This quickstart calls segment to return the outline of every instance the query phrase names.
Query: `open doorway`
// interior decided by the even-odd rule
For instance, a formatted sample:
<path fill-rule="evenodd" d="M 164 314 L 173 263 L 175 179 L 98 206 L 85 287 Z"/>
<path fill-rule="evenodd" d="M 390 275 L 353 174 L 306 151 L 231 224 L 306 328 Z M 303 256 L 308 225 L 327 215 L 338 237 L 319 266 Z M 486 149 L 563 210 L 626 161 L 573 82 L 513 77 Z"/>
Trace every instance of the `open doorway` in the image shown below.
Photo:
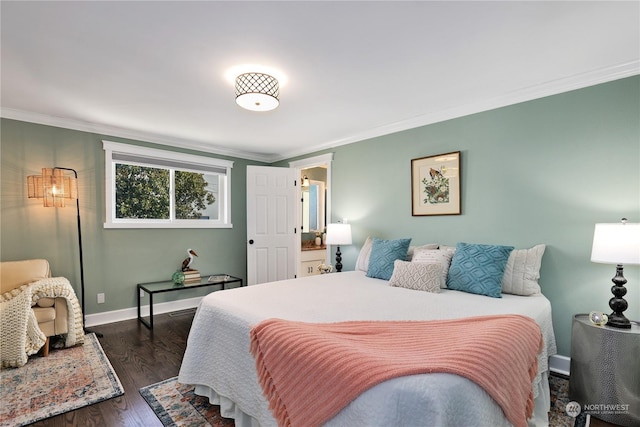
<path fill-rule="evenodd" d="M 331 165 L 333 154 L 331 153 L 326 155 L 318 156 L 289 163 L 290 167 L 296 170 L 296 176 L 300 178 L 299 192 L 298 225 L 300 231 L 298 258 L 298 277 L 320 274 L 318 266 L 326 263 L 330 257 L 329 248 L 325 245 L 326 231 L 326 226 L 331 217 Z"/>

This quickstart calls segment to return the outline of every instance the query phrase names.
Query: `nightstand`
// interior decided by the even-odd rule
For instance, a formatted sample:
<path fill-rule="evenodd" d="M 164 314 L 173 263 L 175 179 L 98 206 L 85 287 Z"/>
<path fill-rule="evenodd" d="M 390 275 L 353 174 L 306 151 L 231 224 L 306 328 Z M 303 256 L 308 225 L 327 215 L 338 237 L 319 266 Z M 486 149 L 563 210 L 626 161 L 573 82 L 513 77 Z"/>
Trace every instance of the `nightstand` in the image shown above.
<path fill-rule="evenodd" d="M 588 314 L 578 314 L 573 318 L 571 344 L 571 358 L 569 398 L 581 405 L 582 410 L 601 420 L 624 426 L 640 426 L 640 323 L 633 321 L 631 329 L 623 329 L 591 324 Z"/>

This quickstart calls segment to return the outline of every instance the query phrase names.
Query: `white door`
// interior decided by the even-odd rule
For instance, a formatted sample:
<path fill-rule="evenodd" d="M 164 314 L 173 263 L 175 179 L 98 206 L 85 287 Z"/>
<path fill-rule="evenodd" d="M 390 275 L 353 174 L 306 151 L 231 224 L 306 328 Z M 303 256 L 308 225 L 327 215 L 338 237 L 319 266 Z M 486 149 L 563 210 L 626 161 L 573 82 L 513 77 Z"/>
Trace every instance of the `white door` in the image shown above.
<path fill-rule="evenodd" d="M 296 203 L 295 170 L 288 168 L 253 166 L 247 166 L 247 280 L 249 285 L 279 280 L 294 278 L 296 273 L 296 238 L 299 237 L 296 231 Z"/>

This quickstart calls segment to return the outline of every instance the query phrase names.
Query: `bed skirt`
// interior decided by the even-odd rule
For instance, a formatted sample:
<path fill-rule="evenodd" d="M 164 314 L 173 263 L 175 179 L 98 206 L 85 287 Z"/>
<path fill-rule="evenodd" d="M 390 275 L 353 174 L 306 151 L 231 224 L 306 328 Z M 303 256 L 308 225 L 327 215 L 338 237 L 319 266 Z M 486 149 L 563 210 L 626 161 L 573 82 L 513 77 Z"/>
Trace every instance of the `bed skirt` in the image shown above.
<path fill-rule="evenodd" d="M 216 405 L 220 405 L 220 412 L 223 417 L 234 419 L 236 427 L 262 427 L 256 419 L 242 410 L 237 404 L 230 399 L 217 393 L 212 389 L 206 386 L 200 385 L 195 386 L 195 394 L 202 396 L 207 397 L 210 403 Z M 528 420 L 529 427 L 549 427 L 549 421 L 548 416 L 550 409 L 550 394 L 548 372 L 541 373 L 541 374 L 541 380 L 537 385 L 534 391 L 535 398 L 534 403 L 534 410 L 532 418 Z M 328 421 L 327 426 L 331 426 L 336 419 Z M 387 421 L 380 420 L 384 423 Z M 366 424 L 373 426 L 374 424 Z"/>

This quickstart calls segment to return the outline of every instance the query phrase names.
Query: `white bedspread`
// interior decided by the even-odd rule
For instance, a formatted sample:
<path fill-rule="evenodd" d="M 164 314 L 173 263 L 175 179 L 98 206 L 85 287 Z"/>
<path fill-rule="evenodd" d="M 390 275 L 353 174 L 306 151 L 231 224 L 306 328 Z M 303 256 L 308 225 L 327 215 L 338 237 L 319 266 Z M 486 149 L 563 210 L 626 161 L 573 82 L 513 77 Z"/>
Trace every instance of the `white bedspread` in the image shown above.
<path fill-rule="evenodd" d="M 446 319 L 494 314 L 521 314 L 535 319 L 542 331 L 546 345 L 539 357 L 539 374 L 534 382 L 536 398 L 536 413 L 543 415 L 538 424 L 544 426 L 549 403 L 547 379 L 548 357 L 557 352 L 552 324 L 550 303 L 543 295 L 524 297 L 503 294 L 503 298 L 498 299 L 445 289 L 436 294 L 388 286 L 388 281 L 368 278 L 360 270 L 296 279 L 215 292 L 203 298 L 194 319 L 178 379 L 181 384 L 196 384 L 196 393 L 209 397 L 212 403 L 221 405 L 223 416 L 235 418 L 237 427 L 250 426 L 277 426 L 257 379 L 254 359 L 249 352 L 249 333 L 251 326 L 269 317 L 312 322 L 333 322 L 349 320 L 423 320 Z M 395 425 L 416 426 L 423 425 L 446 426 L 510 426 L 500 408 L 483 389 L 467 379 L 452 374 L 427 374 L 397 378 L 378 385 L 364 393 L 328 422 L 326 426 L 384 426 Z"/>

